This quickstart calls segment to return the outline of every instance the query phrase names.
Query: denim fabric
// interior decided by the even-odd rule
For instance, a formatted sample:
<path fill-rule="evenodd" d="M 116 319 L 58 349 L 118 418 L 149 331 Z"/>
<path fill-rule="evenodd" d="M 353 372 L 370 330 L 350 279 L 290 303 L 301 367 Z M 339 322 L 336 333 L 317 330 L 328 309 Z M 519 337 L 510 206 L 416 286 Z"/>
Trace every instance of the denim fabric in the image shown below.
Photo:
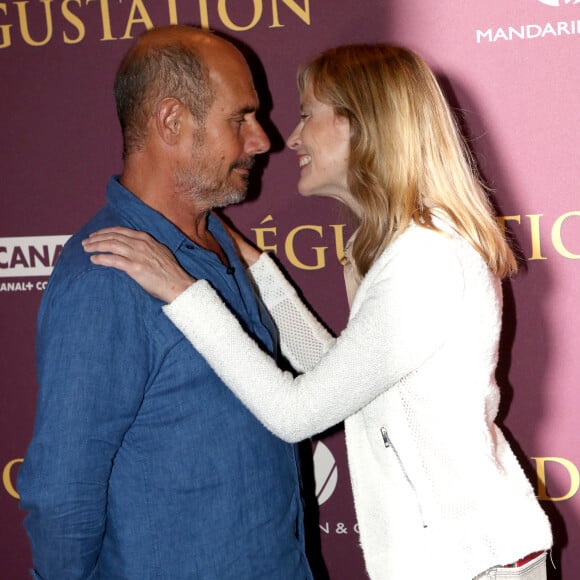
<path fill-rule="evenodd" d="M 31 541 L 35 573 L 44 580 L 93 579 L 290 580 L 312 578 L 304 554 L 301 501 L 295 449 L 269 433 L 237 400 L 161 311 L 161 303 L 147 294 L 122 272 L 92 265 L 79 242 L 92 231 L 111 224 L 146 230 L 172 250 L 184 268 L 194 276 L 208 279 L 250 333 L 272 354 L 277 347 L 273 322 L 257 300 L 231 242 L 218 220 L 210 217 L 209 226 L 235 269 L 231 273 L 213 254 L 195 245 L 159 214 L 145 205 L 112 178 L 107 188 L 107 205 L 65 245 L 43 298 L 38 318 L 37 361 L 39 385 L 35 431 L 17 481 L 23 509 L 29 510 L 24 523 Z"/>

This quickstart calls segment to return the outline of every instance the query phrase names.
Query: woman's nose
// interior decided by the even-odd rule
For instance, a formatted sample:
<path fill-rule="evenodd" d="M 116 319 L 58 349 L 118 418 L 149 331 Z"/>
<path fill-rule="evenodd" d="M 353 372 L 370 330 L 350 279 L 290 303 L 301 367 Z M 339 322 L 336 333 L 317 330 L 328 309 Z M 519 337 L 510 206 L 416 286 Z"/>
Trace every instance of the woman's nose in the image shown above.
<path fill-rule="evenodd" d="M 292 132 L 288 138 L 286 142 L 287 147 L 294 150 L 297 149 L 300 144 L 300 124 L 298 124 Z"/>

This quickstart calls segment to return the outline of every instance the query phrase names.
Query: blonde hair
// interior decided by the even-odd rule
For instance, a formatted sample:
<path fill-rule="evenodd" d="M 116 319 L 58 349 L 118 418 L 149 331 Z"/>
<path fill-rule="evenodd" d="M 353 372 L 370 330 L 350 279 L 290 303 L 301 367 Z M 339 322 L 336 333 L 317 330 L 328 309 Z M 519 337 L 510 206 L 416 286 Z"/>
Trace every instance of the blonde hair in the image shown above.
<path fill-rule="evenodd" d="M 364 276 L 386 246 L 405 230 L 412 221 L 423 227 L 434 229 L 431 210 L 436 208 L 448 214 L 454 228 L 479 252 L 493 273 L 503 278 L 517 272 L 517 262 L 495 217 L 484 186 L 478 177 L 473 160 L 461 136 L 456 122 L 433 73 L 418 55 L 405 48 L 380 44 L 343 46 L 328 50 L 312 61 L 299 73 L 298 84 L 302 94 L 309 86 L 318 100 L 332 106 L 336 114 L 347 118 L 350 122 L 351 134 L 349 165 L 349 190 L 361 209 L 359 230 L 353 246 L 353 256 L 360 274 Z"/>

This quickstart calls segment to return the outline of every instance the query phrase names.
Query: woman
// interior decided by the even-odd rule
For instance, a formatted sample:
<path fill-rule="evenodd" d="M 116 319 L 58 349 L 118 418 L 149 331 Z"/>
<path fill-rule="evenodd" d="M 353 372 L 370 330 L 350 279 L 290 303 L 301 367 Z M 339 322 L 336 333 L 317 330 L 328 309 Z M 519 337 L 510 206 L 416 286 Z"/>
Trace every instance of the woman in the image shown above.
<path fill-rule="evenodd" d="M 516 272 L 516 261 L 498 226 L 438 84 L 426 64 L 410 50 L 384 45 L 343 46 L 323 53 L 300 72 L 301 118 L 287 145 L 296 152 L 301 173 L 298 188 L 301 194 L 335 197 L 352 211 L 359 225 L 347 249 L 346 279 L 351 309 L 347 329 L 334 341 L 308 312 L 270 259 L 245 246 L 241 248 L 264 300 L 280 328 L 283 352 L 302 374 L 296 378 L 280 370 L 243 331 L 206 281 L 193 282 L 173 261 L 170 253 L 145 235 L 127 230 L 103 231 L 87 240 L 86 251 L 114 253 L 93 255 L 93 263 L 120 268 L 169 305 L 163 309 L 233 391 L 268 428 L 287 441 L 299 441 L 344 420 L 351 478 L 367 572 L 372 579 L 545 578 L 545 558 L 552 541 L 549 523 L 509 445 L 495 423 L 500 394 L 494 379 L 501 322 L 501 279 Z"/>

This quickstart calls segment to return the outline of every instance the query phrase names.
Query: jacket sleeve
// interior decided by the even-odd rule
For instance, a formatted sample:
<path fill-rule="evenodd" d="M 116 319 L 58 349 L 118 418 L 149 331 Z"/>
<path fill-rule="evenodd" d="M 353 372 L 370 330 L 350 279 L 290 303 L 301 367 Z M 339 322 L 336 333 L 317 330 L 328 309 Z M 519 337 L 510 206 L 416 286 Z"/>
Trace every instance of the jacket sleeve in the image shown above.
<path fill-rule="evenodd" d="M 364 297 L 343 333 L 314 367 L 296 378 L 277 368 L 275 362 L 262 352 L 242 330 L 207 282 L 200 280 L 164 308 L 165 313 L 203 355 L 221 378 L 268 429 L 286 441 L 295 442 L 320 432 L 354 414 L 391 386 L 421 366 L 439 349 L 446 339 L 463 293 L 463 272 L 458 258 L 442 236 L 442 242 L 404 248 L 378 269 L 371 271 L 364 282 Z"/>
<path fill-rule="evenodd" d="M 297 371 L 303 372 L 313 367 L 334 342 L 334 338 L 318 320 L 302 301 L 293 287 L 278 268 L 275 262 L 264 252 L 259 259 L 249 270 L 250 275 L 258 289 L 261 298 L 273 318 L 279 331 L 282 353 Z"/>
<path fill-rule="evenodd" d="M 113 462 L 125 434 L 135 417 L 142 399 L 147 378 L 147 353 L 142 318 L 130 294 L 136 290 L 129 281 L 102 268 L 82 275 L 65 287 L 51 291 L 40 310 L 37 343 L 37 360 L 39 387 L 34 434 L 19 474 L 18 485 L 22 508 L 28 511 L 24 525 L 30 538 L 36 577 L 46 580 L 62 580 L 90 578 L 100 554 L 107 518 L 107 490 Z"/>

